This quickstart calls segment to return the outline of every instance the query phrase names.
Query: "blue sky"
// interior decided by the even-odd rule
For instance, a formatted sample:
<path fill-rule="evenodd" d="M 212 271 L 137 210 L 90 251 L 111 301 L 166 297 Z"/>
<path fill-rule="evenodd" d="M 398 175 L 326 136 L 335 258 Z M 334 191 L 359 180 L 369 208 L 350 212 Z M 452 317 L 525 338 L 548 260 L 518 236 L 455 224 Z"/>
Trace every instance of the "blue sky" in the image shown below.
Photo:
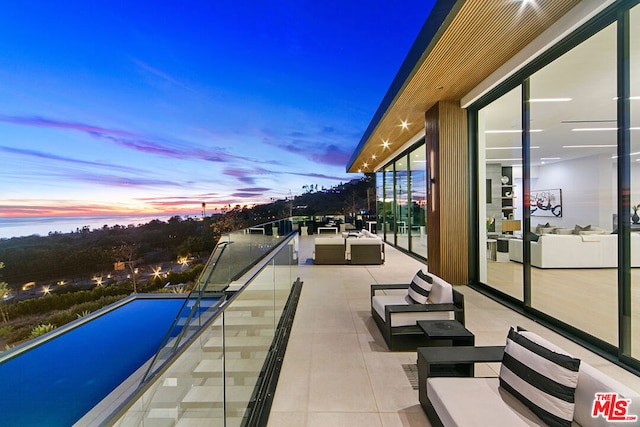
<path fill-rule="evenodd" d="M 112 1 L 25 1 L 3 6 L 0 21 L 0 216 L 35 216 L 105 214 L 199 213 L 203 201 L 211 212 L 216 206 L 263 203 L 301 193 L 305 183 L 328 187 L 359 176 L 345 173 L 345 166 L 430 11 L 432 0 L 399 2 L 379 1 L 190 1 L 184 2 Z"/>

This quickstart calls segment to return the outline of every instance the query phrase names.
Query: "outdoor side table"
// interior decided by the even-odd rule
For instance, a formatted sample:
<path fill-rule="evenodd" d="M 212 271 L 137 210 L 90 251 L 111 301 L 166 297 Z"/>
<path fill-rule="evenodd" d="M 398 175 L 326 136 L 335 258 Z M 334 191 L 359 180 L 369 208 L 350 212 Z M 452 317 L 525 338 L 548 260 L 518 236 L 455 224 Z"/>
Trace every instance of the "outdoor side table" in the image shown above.
<path fill-rule="evenodd" d="M 478 363 L 497 362 L 501 361 L 504 353 L 504 346 L 491 346 L 483 347 L 461 346 L 459 347 L 420 347 L 417 349 L 418 357 L 418 364 L 419 380 L 427 382 L 425 378 L 443 376 L 474 377 L 474 363 Z"/>
<path fill-rule="evenodd" d="M 436 346 L 473 346 L 475 342 L 474 334 L 467 329 L 458 320 L 422 320 L 417 322 L 418 327 L 423 331 L 429 342 Z"/>

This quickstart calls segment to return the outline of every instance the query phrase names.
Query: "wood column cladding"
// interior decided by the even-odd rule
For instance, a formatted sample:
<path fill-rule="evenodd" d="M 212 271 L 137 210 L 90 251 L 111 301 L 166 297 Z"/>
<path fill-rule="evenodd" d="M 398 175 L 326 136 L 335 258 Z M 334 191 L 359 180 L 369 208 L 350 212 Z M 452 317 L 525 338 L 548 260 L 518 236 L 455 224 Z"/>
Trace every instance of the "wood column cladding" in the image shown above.
<path fill-rule="evenodd" d="M 427 226 L 428 248 L 428 270 L 453 284 L 468 284 L 468 195 L 469 191 L 468 180 L 468 160 L 466 110 L 459 108 L 459 101 L 440 101 L 425 113 L 426 146 L 428 162 L 427 187 Z"/>

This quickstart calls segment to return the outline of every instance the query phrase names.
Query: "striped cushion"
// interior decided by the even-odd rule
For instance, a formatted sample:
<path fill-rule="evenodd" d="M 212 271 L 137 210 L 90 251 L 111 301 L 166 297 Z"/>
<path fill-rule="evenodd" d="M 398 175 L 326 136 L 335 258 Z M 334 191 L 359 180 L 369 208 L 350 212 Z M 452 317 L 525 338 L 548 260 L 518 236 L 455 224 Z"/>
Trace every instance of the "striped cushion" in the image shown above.
<path fill-rule="evenodd" d="M 433 280 L 431 276 L 427 273 L 425 273 L 421 270 L 419 270 L 414 277 L 408 289 L 408 302 L 416 304 L 425 304 L 432 286 Z"/>
<path fill-rule="evenodd" d="M 580 360 L 575 358 L 552 345 L 547 345 L 545 340 L 530 332 L 517 331 L 511 328 L 508 335 L 500 373 L 500 384 L 504 389 L 512 394 L 531 410 L 549 426 L 571 426 L 575 405 L 574 400 L 575 390 L 577 383 Z"/>

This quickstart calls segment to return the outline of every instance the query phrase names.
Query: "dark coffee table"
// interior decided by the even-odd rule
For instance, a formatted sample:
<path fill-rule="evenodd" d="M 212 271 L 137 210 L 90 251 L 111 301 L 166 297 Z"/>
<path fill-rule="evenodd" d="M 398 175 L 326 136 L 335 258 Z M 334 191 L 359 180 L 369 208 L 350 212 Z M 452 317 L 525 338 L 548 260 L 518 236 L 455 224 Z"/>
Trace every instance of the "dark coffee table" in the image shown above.
<path fill-rule="evenodd" d="M 458 320 L 423 320 L 416 323 L 423 332 L 431 345 L 438 346 L 474 346 L 475 342 L 474 334 L 467 330 Z"/>

